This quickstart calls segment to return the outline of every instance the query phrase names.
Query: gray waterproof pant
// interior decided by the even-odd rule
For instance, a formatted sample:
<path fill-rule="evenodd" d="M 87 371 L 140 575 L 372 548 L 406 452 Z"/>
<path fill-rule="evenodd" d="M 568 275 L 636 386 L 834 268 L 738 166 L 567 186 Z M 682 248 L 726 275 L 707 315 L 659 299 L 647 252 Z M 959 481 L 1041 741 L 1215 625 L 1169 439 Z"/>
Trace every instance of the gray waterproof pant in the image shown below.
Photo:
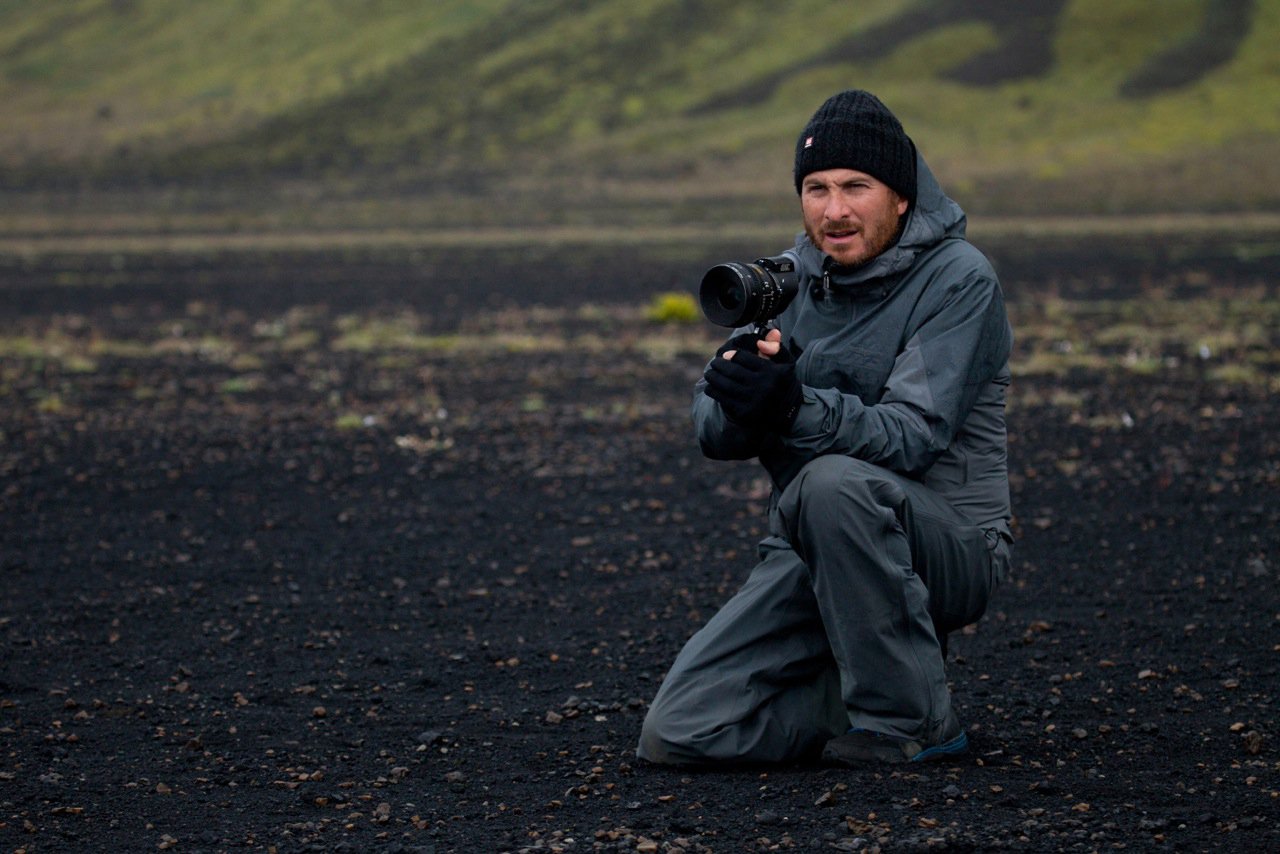
<path fill-rule="evenodd" d="M 637 753 L 642 758 L 659 763 L 772 762 L 813 758 L 829 739 L 855 726 L 917 739 L 936 729 L 951 709 L 939 636 L 978 620 L 1008 563 L 1008 547 L 997 530 L 973 525 L 928 487 L 868 463 L 835 454 L 815 459 L 786 487 L 771 518 L 771 537 L 760 544 L 760 561 L 738 593 L 684 646 L 664 680 L 645 718 Z"/>

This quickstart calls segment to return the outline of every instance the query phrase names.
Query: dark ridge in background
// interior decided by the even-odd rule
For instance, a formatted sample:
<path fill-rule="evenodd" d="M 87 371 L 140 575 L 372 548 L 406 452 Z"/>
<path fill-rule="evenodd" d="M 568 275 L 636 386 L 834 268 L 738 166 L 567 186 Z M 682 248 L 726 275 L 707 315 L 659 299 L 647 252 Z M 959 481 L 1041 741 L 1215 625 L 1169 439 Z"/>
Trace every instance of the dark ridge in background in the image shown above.
<path fill-rule="evenodd" d="M 690 114 L 712 114 L 718 111 L 752 106 L 765 102 L 784 81 L 797 73 L 832 64 L 876 60 L 887 56 L 904 44 L 938 29 L 972 21 L 988 23 L 994 27 L 1000 40 L 997 47 L 971 58 L 950 71 L 947 76 L 965 83 L 991 85 L 1046 73 L 1053 63 L 1052 40 L 1065 0 L 1031 0 L 1015 3 L 986 0 L 946 0 L 919 5 L 855 35 L 821 54 L 791 66 L 696 107 Z"/>
<path fill-rule="evenodd" d="M 1249 32 L 1256 6 L 1254 0 L 1216 0 L 1206 6 L 1200 29 L 1184 41 L 1151 59 L 1121 85 L 1119 92 L 1125 97 L 1138 99 L 1188 86 L 1232 59 Z"/>

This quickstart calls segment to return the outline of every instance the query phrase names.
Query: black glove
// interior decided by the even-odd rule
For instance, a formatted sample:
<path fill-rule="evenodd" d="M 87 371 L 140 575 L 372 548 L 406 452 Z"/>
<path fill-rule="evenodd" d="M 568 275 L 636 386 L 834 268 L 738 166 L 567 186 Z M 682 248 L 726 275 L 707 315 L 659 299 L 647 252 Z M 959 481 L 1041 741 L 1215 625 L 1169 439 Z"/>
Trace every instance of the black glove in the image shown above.
<path fill-rule="evenodd" d="M 711 362 L 704 375 L 707 385 L 705 394 L 717 401 L 730 420 L 747 427 L 761 427 L 777 432 L 785 431 L 794 420 L 803 401 L 803 391 L 795 373 L 795 361 L 784 346 L 772 359 L 762 357 L 753 348 L 738 349 L 732 359 L 725 359 L 721 352 Z"/>
<path fill-rule="evenodd" d="M 749 332 L 736 335 L 732 337 L 721 346 L 716 352 L 716 357 L 722 357 L 727 352 L 731 350 L 741 351 L 748 350 L 753 353 L 757 353 L 756 343 L 763 339 L 758 333 Z"/>

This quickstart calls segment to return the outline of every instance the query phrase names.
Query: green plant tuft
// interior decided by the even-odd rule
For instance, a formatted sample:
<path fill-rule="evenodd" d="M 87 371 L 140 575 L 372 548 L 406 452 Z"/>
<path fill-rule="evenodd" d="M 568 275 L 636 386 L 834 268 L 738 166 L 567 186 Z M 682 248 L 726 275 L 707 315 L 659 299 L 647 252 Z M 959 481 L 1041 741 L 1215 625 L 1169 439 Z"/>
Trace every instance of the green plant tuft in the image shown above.
<path fill-rule="evenodd" d="M 687 324 L 695 322 L 698 317 L 697 307 L 695 301 L 691 295 L 681 292 L 666 292 L 658 295 L 653 299 L 646 310 L 646 318 L 653 322 Z"/>
<path fill-rule="evenodd" d="M 352 431 L 364 429 L 374 426 L 377 420 L 372 416 L 355 413 L 345 413 L 336 418 L 334 424 L 335 429 L 342 431 Z"/>

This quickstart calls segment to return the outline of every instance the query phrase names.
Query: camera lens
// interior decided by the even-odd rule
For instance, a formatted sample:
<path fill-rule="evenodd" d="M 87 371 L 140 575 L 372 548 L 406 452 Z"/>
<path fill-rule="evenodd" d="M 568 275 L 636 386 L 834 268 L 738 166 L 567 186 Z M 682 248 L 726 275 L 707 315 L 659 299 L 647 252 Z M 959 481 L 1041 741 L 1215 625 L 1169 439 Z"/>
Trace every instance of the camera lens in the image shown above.
<path fill-rule="evenodd" d="M 723 326 L 735 327 L 750 322 L 754 313 L 746 305 L 759 288 L 759 279 L 748 265 L 732 262 L 713 266 L 704 276 L 700 290 L 700 302 L 704 313 L 711 322 Z"/>
<path fill-rule="evenodd" d="M 796 293 L 798 278 L 793 261 L 784 255 L 777 258 L 760 259 L 748 264 L 729 262 L 714 266 L 703 277 L 699 294 L 702 311 L 709 321 L 718 325 L 734 328 L 754 323 L 763 324 L 781 312 Z"/>
<path fill-rule="evenodd" d="M 743 303 L 742 295 L 739 289 L 726 289 L 717 292 L 717 298 L 719 307 L 726 311 L 736 313 L 740 310 Z"/>

